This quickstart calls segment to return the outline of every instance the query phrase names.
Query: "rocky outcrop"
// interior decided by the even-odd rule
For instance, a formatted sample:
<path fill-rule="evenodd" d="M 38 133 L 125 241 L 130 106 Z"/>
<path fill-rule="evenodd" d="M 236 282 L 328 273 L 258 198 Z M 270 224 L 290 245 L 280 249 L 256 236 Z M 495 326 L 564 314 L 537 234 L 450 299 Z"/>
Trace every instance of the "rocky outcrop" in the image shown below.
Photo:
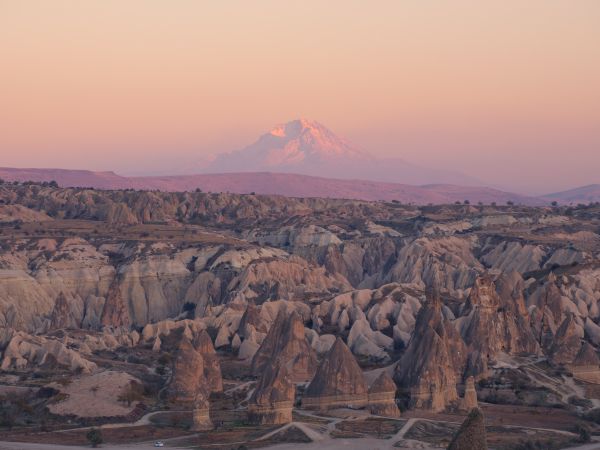
<path fill-rule="evenodd" d="M 328 353 L 321 362 L 314 377 L 306 389 L 302 401 L 303 408 L 325 410 L 342 407 L 357 408 L 366 406 L 368 402 L 368 390 L 361 369 L 346 344 L 338 337 Z"/>
<path fill-rule="evenodd" d="M 96 364 L 82 357 L 80 353 L 74 350 L 68 348 L 61 342 L 55 339 L 29 335 L 23 332 L 16 332 L 8 331 L 4 337 L 8 342 L 3 354 L 3 358 L 0 367 L 1 370 L 8 370 L 12 369 L 21 370 L 33 367 L 45 367 L 49 369 L 67 369 L 71 371 L 80 371 L 84 373 L 90 373 L 96 370 Z"/>
<path fill-rule="evenodd" d="M 551 361 L 556 364 L 571 364 L 577 357 L 582 345 L 582 341 L 584 337 L 584 328 L 577 320 L 574 314 L 570 313 L 565 319 L 556 332 L 552 345 L 549 352 Z"/>
<path fill-rule="evenodd" d="M 202 355 L 204 362 L 204 378 L 209 387 L 210 392 L 223 392 L 223 385 L 221 369 L 219 358 L 215 351 L 212 341 L 206 330 L 202 330 L 194 340 L 193 344 L 196 350 Z"/>
<path fill-rule="evenodd" d="M 470 411 L 474 408 L 478 407 L 477 393 L 476 391 L 474 379 L 471 375 L 466 379 L 465 386 L 464 397 L 460 399 L 460 409 L 466 411 Z"/>
<path fill-rule="evenodd" d="M 484 419 L 483 413 L 477 408 L 473 408 L 454 436 L 446 450 L 487 450 L 487 444 Z"/>
<path fill-rule="evenodd" d="M 444 316 L 442 312 L 442 305 L 439 295 L 431 293 L 428 301 L 419 312 L 415 329 L 406 352 L 397 364 L 394 375 L 394 379 L 402 391 L 410 396 L 411 407 L 441 411 L 458 400 L 456 385 L 465 366 L 466 356 L 466 348 L 460 336 L 452 324 Z"/>
<path fill-rule="evenodd" d="M 305 382 L 312 378 L 316 370 L 317 362 L 316 355 L 306 338 L 304 324 L 302 320 L 296 311 L 289 312 L 282 308 L 279 312 L 276 319 L 255 355 L 252 362 L 252 370 L 255 375 L 260 375 L 266 366 L 276 361 L 285 367 L 293 382 Z"/>
<path fill-rule="evenodd" d="M 248 403 L 248 417 L 250 422 L 258 424 L 282 424 L 292 422 L 292 412 L 295 394 L 295 386 L 285 365 L 275 363 L 266 365 L 263 369 L 253 393 Z"/>
<path fill-rule="evenodd" d="M 395 399 L 397 387 L 389 374 L 384 370 L 375 380 L 369 388 L 368 393 L 368 408 L 371 414 L 388 417 L 400 417 L 400 412 Z"/>
<path fill-rule="evenodd" d="M 54 307 L 50 316 L 50 329 L 65 329 L 69 328 L 74 329 L 79 328 L 80 324 L 75 321 L 71 313 L 71 306 L 64 293 L 61 290 L 55 302 Z"/>
<path fill-rule="evenodd" d="M 117 280 L 115 280 L 110 287 L 104 306 L 100 320 L 101 325 L 116 328 L 122 327 L 125 328 L 129 328 L 132 324 L 131 322 L 128 305 L 123 298 L 120 286 Z"/>
<path fill-rule="evenodd" d="M 169 399 L 173 402 L 184 404 L 193 405 L 197 398 L 198 394 L 206 385 L 204 377 L 204 360 L 202 356 L 194 347 L 187 337 L 184 336 L 180 341 L 173 367 L 172 379 L 168 389 Z"/>
<path fill-rule="evenodd" d="M 205 431 L 213 429 L 214 426 L 210 417 L 209 393 L 205 386 L 200 386 L 194 398 L 192 414 L 192 422 L 191 431 Z"/>
<path fill-rule="evenodd" d="M 488 373 L 488 365 L 500 352 L 512 355 L 534 355 L 539 353 L 539 347 L 529 324 L 529 319 L 522 295 L 522 284 L 517 282 L 510 290 L 511 283 L 507 280 L 501 280 L 501 286 L 502 298 L 497 291 L 495 283 L 490 275 L 485 275 L 477 278 L 463 309 L 461 316 L 456 320 L 456 325 L 470 353 L 467 370 L 468 374 L 478 377 L 485 377 Z"/>

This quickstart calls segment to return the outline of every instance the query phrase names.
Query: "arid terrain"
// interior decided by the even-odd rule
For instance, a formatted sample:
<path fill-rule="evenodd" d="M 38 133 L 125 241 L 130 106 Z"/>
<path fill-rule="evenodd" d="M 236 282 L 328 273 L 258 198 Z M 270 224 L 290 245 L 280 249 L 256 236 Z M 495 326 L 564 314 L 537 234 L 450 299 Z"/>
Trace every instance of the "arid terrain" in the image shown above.
<path fill-rule="evenodd" d="M 100 433 L 104 448 L 149 448 L 159 439 L 168 447 L 194 448 L 359 449 L 423 448 L 522 450 L 529 449 L 600 448 L 600 334 L 600 206 L 526 206 L 491 202 L 420 206 L 392 201 L 366 201 L 248 194 L 61 188 L 42 183 L 0 184 L 0 449 L 53 449 L 86 446 Z"/>

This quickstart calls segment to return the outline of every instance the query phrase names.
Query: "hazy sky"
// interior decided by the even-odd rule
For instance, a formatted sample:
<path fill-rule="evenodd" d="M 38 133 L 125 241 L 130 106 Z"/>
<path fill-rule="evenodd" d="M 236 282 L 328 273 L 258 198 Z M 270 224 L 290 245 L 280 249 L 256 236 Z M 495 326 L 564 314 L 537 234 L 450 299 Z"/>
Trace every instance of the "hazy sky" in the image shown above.
<path fill-rule="evenodd" d="M 118 0 L 0 0 L 0 166 L 112 169 L 125 173 L 155 172 L 193 166 L 192 161 L 220 152 L 241 148 L 277 123 L 300 117 L 316 119 L 364 149 L 383 156 L 394 155 L 422 165 L 456 169 L 520 191 L 542 192 L 600 181 L 600 0 L 398 0 L 388 1 Z"/>

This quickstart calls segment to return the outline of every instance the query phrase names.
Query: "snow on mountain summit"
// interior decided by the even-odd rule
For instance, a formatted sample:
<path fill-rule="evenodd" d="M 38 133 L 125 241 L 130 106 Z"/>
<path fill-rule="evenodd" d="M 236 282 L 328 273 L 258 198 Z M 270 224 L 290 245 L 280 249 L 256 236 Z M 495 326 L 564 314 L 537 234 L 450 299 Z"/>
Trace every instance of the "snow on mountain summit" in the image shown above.
<path fill-rule="evenodd" d="M 357 179 L 415 184 L 442 183 L 461 184 L 475 184 L 462 181 L 469 181 L 460 174 L 428 169 L 411 164 L 400 158 L 378 159 L 359 149 L 318 122 L 302 118 L 278 125 L 258 138 L 256 142 L 240 150 L 218 155 L 205 169 L 204 173 L 267 172 L 290 173 L 346 179 Z"/>

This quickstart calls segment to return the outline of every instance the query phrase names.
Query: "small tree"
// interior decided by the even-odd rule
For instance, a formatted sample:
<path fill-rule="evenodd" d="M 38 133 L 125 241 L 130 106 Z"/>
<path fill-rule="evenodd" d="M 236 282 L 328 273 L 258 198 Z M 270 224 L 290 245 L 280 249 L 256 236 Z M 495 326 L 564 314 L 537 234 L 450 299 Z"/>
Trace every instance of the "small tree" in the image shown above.
<path fill-rule="evenodd" d="M 96 428 L 91 428 L 86 435 L 87 440 L 88 440 L 93 448 L 97 448 L 99 445 L 103 443 L 103 439 L 102 435 L 101 430 L 100 430 Z"/>
<path fill-rule="evenodd" d="M 558 205 L 558 202 L 556 201 L 552 201 L 551 204 L 554 208 L 555 207 Z"/>

